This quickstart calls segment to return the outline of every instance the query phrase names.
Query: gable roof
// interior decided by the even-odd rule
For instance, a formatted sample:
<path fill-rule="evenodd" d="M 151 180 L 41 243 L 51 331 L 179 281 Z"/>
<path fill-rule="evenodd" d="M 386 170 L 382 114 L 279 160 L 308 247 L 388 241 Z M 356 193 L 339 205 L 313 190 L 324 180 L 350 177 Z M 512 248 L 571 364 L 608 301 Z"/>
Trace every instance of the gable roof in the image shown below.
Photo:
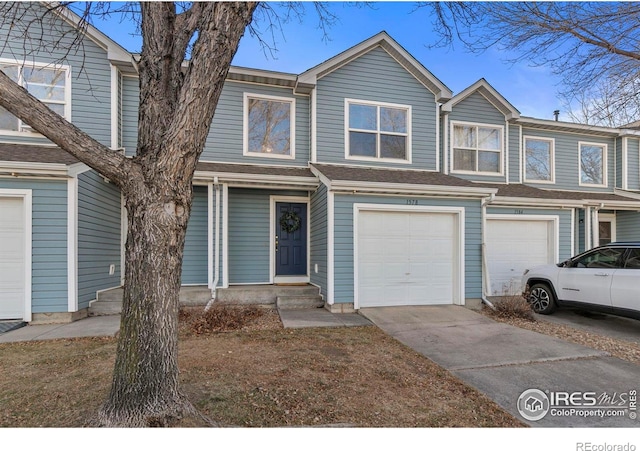
<path fill-rule="evenodd" d="M 443 112 L 451 112 L 453 107 L 460 102 L 476 92 L 480 94 L 484 97 L 497 109 L 505 116 L 506 120 L 518 119 L 521 113 L 483 78 L 482 78 L 459 93 L 441 107 Z"/>
<path fill-rule="evenodd" d="M 430 91 L 435 95 L 437 101 L 445 101 L 451 98 L 452 94 L 451 90 L 428 70 L 416 59 L 385 32 L 383 31 L 352 47 L 314 67 L 300 74 L 299 79 L 299 84 L 310 85 L 315 85 L 318 79 L 334 71 L 375 48 L 382 48 Z"/>

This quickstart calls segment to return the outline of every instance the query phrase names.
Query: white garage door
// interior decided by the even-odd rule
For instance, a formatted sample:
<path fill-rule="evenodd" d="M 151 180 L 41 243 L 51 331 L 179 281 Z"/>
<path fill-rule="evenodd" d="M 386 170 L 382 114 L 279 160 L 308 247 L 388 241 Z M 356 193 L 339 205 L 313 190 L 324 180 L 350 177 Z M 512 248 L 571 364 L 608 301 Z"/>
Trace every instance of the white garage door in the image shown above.
<path fill-rule="evenodd" d="M 23 319 L 25 308 L 25 273 L 24 269 L 25 263 L 25 243 L 24 202 L 22 198 L 0 198 L 0 310 L 0 319 Z"/>
<path fill-rule="evenodd" d="M 378 211 L 363 211 L 358 212 L 357 265 L 357 307 L 409 305 L 452 304 L 456 295 L 455 285 L 458 281 L 459 262 L 458 241 L 459 232 L 458 215 L 449 213 Z"/>
<path fill-rule="evenodd" d="M 490 282 L 490 294 L 498 296 L 516 294 L 521 290 L 521 278 L 525 269 L 538 265 L 554 263 L 555 257 L 555 224 L 553 220 L 524 220 L 488 219 L 486 240 L 487 260 Z"/>

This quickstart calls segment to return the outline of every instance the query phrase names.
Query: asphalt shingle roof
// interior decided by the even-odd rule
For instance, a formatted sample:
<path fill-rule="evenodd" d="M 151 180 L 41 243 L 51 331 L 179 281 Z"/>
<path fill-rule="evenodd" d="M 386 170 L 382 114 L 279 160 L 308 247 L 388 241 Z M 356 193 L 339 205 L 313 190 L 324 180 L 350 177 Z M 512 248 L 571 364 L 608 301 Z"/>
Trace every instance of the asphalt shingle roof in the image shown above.
<path fill-rule="evenodd" d="M 0 161 L 24 162 L 43 163 L 49 163 L 69 165 L 80 162 L 77 159 L 61 149 L 57 147 L 17 144 L 0 144 Z"/>

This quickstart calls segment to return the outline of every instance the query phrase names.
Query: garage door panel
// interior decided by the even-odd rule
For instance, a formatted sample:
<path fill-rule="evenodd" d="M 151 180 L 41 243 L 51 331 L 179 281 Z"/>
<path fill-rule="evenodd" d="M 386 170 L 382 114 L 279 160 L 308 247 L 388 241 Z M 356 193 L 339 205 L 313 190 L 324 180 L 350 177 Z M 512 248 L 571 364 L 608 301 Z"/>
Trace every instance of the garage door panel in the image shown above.
<path fill-rule="evenodd" d="M 487 259 L 491 285 L 490 289 L 492 295 L 500 295 L 517 294 L 520 289 L 520 280 L 525 269 L 533 266 L 553 263 L 553 242 L 554 238 L 553 227 L 554 222 L 547 219 L 518 220 L 496 219 L 489 219 L 487 223 Z"/>
<path fill-rule="evenodd" d="M 452 303 L 454 298 L 455 268 L 454 260 L 457 258 L 455 242 L 458 235 L 456 215 L 451 213 L 375 211 L 360 211 L 358 218 L 358 307 L 398 305 L 415 305 Z M 381 249 L 381 252 L 373 252 L 372 248 Z"/>
<path fill-rule="evenodd" d="M 25 242 L 26 238 L 24 216 L 24 202 L 22 198 L 0 198 L 0 247 L 1 251 L 0 258 L 0 319 L 22 319 L 24 315 L 25 293 Z"/>

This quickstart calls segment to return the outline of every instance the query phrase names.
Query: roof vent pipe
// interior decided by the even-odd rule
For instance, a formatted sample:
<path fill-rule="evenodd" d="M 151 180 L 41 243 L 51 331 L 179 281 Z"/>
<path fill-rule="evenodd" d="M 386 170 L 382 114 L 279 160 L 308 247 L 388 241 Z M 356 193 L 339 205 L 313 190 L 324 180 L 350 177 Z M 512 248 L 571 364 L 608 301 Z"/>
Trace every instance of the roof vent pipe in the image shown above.
<path fill-rule="evenodd" d="M 554 110 L 553 114 L 556 122 L 557 120 L 558 122 L 560 110 Z"/>

